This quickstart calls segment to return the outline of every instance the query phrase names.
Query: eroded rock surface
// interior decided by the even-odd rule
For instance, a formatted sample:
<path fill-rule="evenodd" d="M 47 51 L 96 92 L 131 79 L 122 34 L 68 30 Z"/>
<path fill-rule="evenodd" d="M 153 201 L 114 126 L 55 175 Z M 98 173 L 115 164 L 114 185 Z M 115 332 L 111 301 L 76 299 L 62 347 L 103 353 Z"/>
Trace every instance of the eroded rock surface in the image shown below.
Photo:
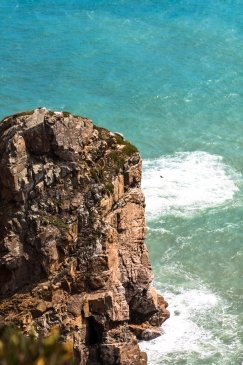
<path fill-rule="evenodd" d="M 0 322 L 14 322 L 27 333 L 33 326 L 38 334 L 46 335 L 54 325 L 60 328 L 63 340 L 72 340 L 77 364 L 105 364 L 141 365 L 147 363 L 146 354 L 140 352 L 136 338 L 149 339 L 159 335 L 159 326 L 169 316 L 164 299 L 151 289 L 152 273 L 145 244 L 144 197 L 140 188 L 141 176 L 141 160 L 137 149 L 118 135 L 97 127 L 88 119 L 65 113 L 51 112 L 43 108 L 5 118 L 0 125 Z"/>

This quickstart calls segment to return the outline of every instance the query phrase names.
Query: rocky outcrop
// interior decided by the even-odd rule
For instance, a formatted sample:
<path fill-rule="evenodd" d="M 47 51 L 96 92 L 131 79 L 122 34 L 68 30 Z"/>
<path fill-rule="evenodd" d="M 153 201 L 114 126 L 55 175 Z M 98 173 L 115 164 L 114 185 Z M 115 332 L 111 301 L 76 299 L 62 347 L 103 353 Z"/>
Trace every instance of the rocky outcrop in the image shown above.
<path fill-rule="evenodd" d="M 159 327 L 168 316 L 164 299 L 151 289 L 152 273 L 145 244 L 144 197 L 140 188 L 141 176 L 141 160 L 137 149 L 118 135 L 93 125 L 90 120 L 63 112 L 52 112 L 40 108 L 28 113 L 23 113 L 5 118 L 0 125 L 0 322 L 17 324 L 26 334 L 32 327 L 40 335 L 45 335 L 55 326 L 59 326 L 63 341 L 72 341 L 77 364 L 110 364 L 139 365 L 147 363 L 145 354 L 140 352 L 136 338 L 149 339 L 160 334 Z"/>

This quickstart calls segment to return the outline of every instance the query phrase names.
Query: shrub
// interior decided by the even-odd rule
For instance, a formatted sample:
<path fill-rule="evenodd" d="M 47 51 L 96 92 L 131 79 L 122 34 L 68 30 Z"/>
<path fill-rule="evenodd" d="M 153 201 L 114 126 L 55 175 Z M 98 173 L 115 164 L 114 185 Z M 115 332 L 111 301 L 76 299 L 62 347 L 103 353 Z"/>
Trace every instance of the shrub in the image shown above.
<path fill-rule="evenodd" d="M 0 329 L 0 365 L 69 365 L 74 364 L 73 357 L 73 348 L 71 342 L 61 343 L 58 329 L 54 328 L 49 336 L 36 339 L 34 331 L 27 336 L 23 335 L 18 329 L 10 326 L 2 326 Z"/>

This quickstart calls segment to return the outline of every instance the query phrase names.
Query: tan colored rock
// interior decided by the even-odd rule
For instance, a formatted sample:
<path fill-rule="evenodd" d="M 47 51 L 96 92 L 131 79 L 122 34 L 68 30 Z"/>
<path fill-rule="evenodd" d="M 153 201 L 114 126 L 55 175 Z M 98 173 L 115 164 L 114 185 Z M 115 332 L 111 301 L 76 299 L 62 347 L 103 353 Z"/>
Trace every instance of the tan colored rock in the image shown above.
<path fill-rule="evenodd" d="M 63 112 L 51 112 L 44 108 L 4 118 L 0 125 L 0 322 L 14 322 L 27 333 L 34 324 L 40 336 L 47 334 L 53 326 L 59 326 L 63 338 L 73 343 L 78 365 L 94 364 L 147 365 L 146 355 L 139 350 L 136 337 L 148 340 L 160 334 L 160 325 L 169 315 L 166 301 L 149 287 L 153 277 L 145 243 L 144 197 L 140 187 L 141 179 L 141 159 L 135 147 L 118 135 L 93 125 L 90 120 Z"/>

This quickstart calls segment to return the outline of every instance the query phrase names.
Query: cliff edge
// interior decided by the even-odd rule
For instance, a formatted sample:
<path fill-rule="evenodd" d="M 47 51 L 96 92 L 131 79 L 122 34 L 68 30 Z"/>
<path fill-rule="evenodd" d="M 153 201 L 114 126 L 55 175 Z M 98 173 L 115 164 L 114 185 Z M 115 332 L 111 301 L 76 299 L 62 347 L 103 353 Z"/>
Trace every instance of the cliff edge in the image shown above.
<path fill-rule="evenodd" d="M 89 119 L 75 116 L 65 112 L 53 112 L 40 108 L 28 113 L 22 113 L 5 118 L 0 125 L 0 323 L 16 323 L 26 334 L 32 327 L 40 336 L 49 333 L 53 327 L 58 326 L 63 340 L 72 341 L 77 364 L 106 365 L 120 364 L 147 365 L 146 355 L 139 350 L 136 337 L 143 339 L 151 339 L 159 334 L 159 327 L 169 315 L 166 302 L 150 286 L 152 274 L 145 242 L 144 197 L 140 187 L 141 177 L 141 160 L 136 148 L 119 135 L 95 126 Z"/>

